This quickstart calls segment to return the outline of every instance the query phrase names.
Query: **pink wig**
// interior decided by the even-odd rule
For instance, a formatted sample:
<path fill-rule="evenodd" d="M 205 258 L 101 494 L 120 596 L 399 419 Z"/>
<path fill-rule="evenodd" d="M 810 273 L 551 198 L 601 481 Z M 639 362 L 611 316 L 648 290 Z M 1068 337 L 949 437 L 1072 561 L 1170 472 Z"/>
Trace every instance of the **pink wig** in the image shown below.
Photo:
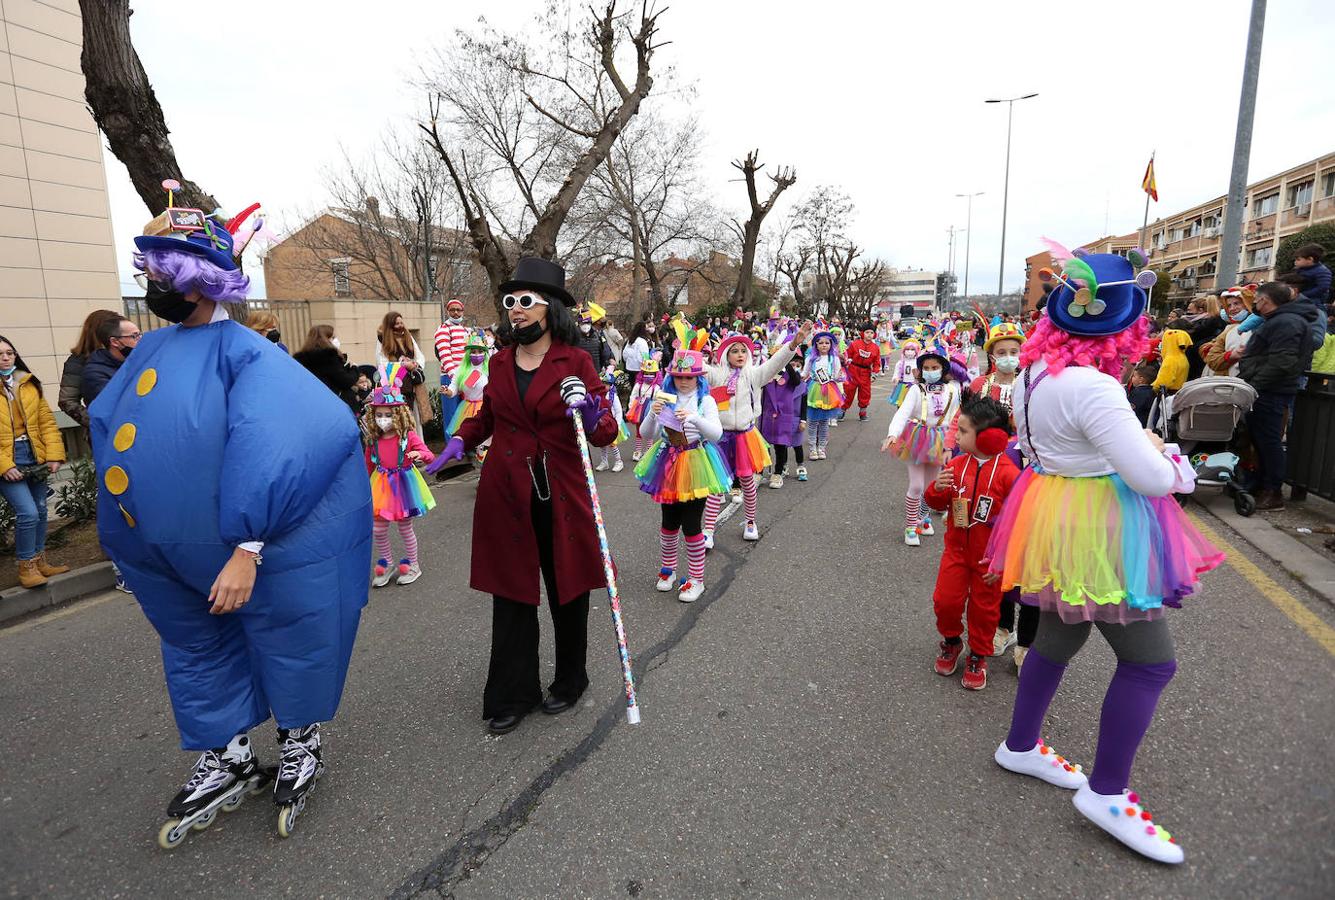
<path fill-rule="evenodd" d="M 1055 375 L 1068 366 L 1094 367 L 1116 378 L 1121 376 L 1125 362 L 1139 362 L 1149 353 L 1150 321 L 1143 315 L 1129 327 L 1116 335 L 1097 337 L 1086 337 L 1069 334 L 1054 325 L 1049 317 L 1044 315 L 1022 345 L 1019 365 L 1026 367 L 1040 360 L 1045 362 L 1050 372 Z"/>
<path fill-rule="evenodd" d="M 134 255 L 134 266 L 145 272 L 151 271 L 174 289 L 187 297 L 194 293 L 216 302 L 231 303 L 245 303 L 250 281 L 240 270 L 225 271 L 198 254 L 168 250 L 150 250 Z"/>

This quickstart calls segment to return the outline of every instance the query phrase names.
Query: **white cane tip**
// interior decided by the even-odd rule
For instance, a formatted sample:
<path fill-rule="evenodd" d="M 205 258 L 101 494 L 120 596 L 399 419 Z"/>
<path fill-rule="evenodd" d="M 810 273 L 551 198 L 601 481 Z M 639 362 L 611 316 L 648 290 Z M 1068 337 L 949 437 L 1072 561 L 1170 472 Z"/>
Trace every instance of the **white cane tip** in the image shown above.
<path fill-rule="evenodd" d="M 627 723 L 631 725 L 639 724 L 641 720 L 640 711 L 638 706 L 632 706 L 627 708 Z"/>

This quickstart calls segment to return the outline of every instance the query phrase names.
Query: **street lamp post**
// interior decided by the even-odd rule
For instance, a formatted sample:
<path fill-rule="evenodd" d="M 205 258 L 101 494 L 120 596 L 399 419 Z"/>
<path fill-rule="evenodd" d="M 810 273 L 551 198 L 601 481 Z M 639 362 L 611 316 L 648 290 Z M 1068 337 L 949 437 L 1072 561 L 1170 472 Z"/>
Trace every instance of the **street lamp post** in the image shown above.
<path fill-rule="evenodd" d="M 969 269 L 971 238 L 972 229 L 971 224 L 971 214 L 972 200 L 974 197 L 983 195 L 985 192 L 981 191 L 969 194 L 955 194 L 957 198 L 967 198 L 968 205 L 968 209 L 966 221 L 966 255 L 965 266 L 964 295 L 966 302 L 969 295 L 968 287 L 969 279 Z M 1004 246 L 1004 236 L 1003 238 L 1003 248 Z"/>
<path fill-rule="evenodd" d="M 989 99 L 984 102 L 990 104 L 1006 103 L 1008 107 L 1008 120 L 1005 175 L 1003 198 L 1003 218 L 1001 240 L 1001 256 L 999 268 L 998 297 L 998 304 L 1003 293 L 1005 250 L 1006 229 L 1008 206 L 1009 169 L 1012 123 L 1014 102 L 1029 99 L 1038 96 L 1036 92 L 1012 98 L 1002 99 Z"/>

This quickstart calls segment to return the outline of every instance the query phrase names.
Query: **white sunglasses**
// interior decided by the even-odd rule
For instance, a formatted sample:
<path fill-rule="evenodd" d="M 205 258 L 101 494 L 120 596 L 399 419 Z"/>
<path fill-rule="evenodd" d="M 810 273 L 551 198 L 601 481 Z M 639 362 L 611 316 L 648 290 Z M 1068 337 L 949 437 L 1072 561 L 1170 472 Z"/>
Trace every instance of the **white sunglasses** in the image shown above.
<path fill-rule="evenodd" d="M 504 309 L 511 310 L 518 306 L 522 309 L 530 309 L 536 305 L 550 306 L 548 301 L 535 293 L 525 292 L 520 294 L 508 294 L 503 297 L 501 302 Z"/>

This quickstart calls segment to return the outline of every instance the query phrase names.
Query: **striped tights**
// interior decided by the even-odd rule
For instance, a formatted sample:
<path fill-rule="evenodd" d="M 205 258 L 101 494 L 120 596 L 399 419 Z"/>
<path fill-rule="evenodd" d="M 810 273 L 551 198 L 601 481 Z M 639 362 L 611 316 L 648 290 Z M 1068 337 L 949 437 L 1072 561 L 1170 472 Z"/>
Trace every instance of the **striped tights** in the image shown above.
<path fill-rule="evenodd" d="M 389 535 L 389 522 L 378 518 L 373 521 L 373 536 L 374 548 L 378 559 L 391 560 L 392 550 Z M 397 528 L 405 549 L 405 557 L 413 567 L 418 565 L 418 545 L 411 519 L 397 520 Z"/>

